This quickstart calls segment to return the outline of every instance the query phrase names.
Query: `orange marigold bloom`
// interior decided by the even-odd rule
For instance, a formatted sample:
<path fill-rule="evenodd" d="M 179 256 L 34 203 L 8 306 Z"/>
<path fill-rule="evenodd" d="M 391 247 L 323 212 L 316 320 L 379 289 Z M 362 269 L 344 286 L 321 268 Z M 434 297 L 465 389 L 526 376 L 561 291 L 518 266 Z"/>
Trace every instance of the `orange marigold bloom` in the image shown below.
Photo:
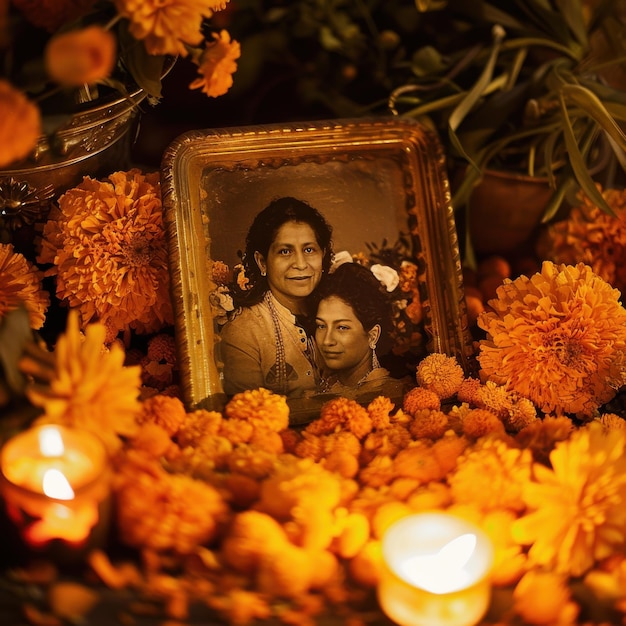
<path fill-rule="evenodd" d="M 251 439 L 255 429 L 252 423 L 245 420 L 234 418 L 228 418 L 221 421 L 219 434 L 224 437 L 228 438 L 233 444 L 248 443 Z"/>
<path fill-rule="evenodd" d="M 367 409 L 369 415 L 372 420 L 372 427 L 375 429 L 383 429 L 389 427 L 391 423 L 391 419 L 390 416 L 395 407 L 391 399 L 385 396 L 379 396 L 368 404 Z"/>
<path fill-rule="evenodd" d="M 227 517 L 229 510 L 223 498 L 215 488 L 205 482 L 193 479 L 184 475 L 162 472 L 135 471 L 127 475 L 116 487 L 116 501 L 117 523 L 122 541 L 131 547 L 154 550 L 158 552 L 172 550 L 184 554 L 191 553 L 195 548 L 212 540 Z"/>
<path fill-rule="evenodd" d="M 445 474 L 435 454 L 430 446 L 421 442 L 413 442 L 410 446 L 399 452 L 393 460 L 394 477 L 404 477 L 413 478 L 423 483 L 439 480 L 444 478 Z"/>
<path fill-rule="evenodd" d="M 131 437 L 138 431 L 137 417 L 142 409 L 139 401 L 140 367 L 124 367 L 124 351 L 117 343 L 108 350 L 104 349 L 105 327 L 100 324 L 87 325 L 84 336 L 79 329 L 77 312 L 70 310 L 65 333 L 58 338 L 54 350 L 54 374 L 47 388 L 32 384 L 26 390 L 31 403 L 45 410 L 40 422 L 67 424 L 92 431 L 102 438 L 110 451 L 117 450 L 122 444 L 118 436 Z"/>
<path fill-rule="evenodd" d="M 305 431 L 302 436 L 296 444 L 294 450 L 295 455 L 302 458 L 310 458 L 317 462 L 318 462 L 323 458 L 325 454 L 323 436 L 314 435 Z"/>
<path fill-rule="evenodd" d="M 416 439 L 426 438 L 427 439 L 440 439 L 449 427 L 448 416 L 441 411 L 424 409 L 415 413 L 414 418 L 409 427 L 410 434 Z"/>
<path fill-rule="evenodd" d="M 241 56 L 240 44 L 236 41 L 232 41 L 228 32 L 223 29 L 219 34 L 213 33 L 214 41 L 205 43 L 205 49 L 198 57 L 196 61 L 200 78 L 196 79 L 189 85 L 190 89 L 201 89 L 208 97 L 218 97 L 227 93 L 233 83 L 232 75 L 238 70 L 236 60 Z"/>
<path fill-rule="evenodd" d="M 372 459 L 368 464 L 359 471 L 358 478 L 359 482 L 363 485 L 371 487 L 380 487 L 388 484 L 395 478 L 396 474 L 393 463 L 393 459 L 387 455 L 379 454 Z"/>
<path fill-rule="evenodd" d="M 505 429 L 502 422 L 494 412 L 486 409 L 472 409 L 463 416 L 462 423 L 463 433 L 468 437 L 472 439 L 478 439 L 484 436 L 493 434 L 498 435 L 505 435 Z"/>
<path fill-rule="evenodd" d="M 418 385 L 423 388 L 433 391 L 443 400 L 448 399 L 458 392 L 465 378 L 463 370 L 455 357 L 440 353 L 432 353 L 421 360 L 417 367 L 416 374 L 416 378 Z"/>
<path fill-rule="evenodd" d="M 115 172 L 102 182 L 86 177 L 77 187 L 67 190 L 58 200 L 58 206 L 52 210 L 44 227 L 42 247 L 38 262 L 54 264 L 48 273 L 56 276 L 56 295 L 80 311 L 82 325 L 96 319 L 119 330 L 134 329 L 138 332 L 151 333 L 174 321 L 169 293 L 169 276 L 158 172 L 144 175 L 136 168 L 126 172 Z"/>
<path fill-rule="evenodd" d="M 148 54 L 159 55 L 188 56 L 188 46 L 199 45 L 203 38 L 201 29 L 203 18 L 210 18 L 214 12 L 224 8 L 229 0 L 172 0 L 165 2 L 158 0 L 114 0 L 118 13 L 129 20 L 129 31 L 137 40 L 143 40 Z"/>
<path fill-rule="evenodd" d="M 232 451 L 227 458 L 227 465 L 231 472 L 245 475 L 257 479 L 261 479 L 265 478 L 271 474 L 275 468 L 278 459 L 274 453 L 262 450 L 246 444 L 241 444 L 233 447 Z"/>
<path fill-rule="evenodd" d="M 254 429 L 251 437 L 249 443 L 251 447 L 276 455 L 282 454 L 284 451 L 284 446 L 283 441 L 279 433 L 271 429 L 258 426 Z"/>
<path fill-rule="evenodd" d="M 327 456 L 336 451 L 344 451 L 355 457 L 358 457 L 362 449 L 362 445 L 358 437 L 350 432 L 344 431 L 340 431 L 321 437 L 324 456 Z"/>
<path fill-rule="evenodd" d="M 626 310 L 620 303 L 620 292 L 612 287 L 582 263 L 575 266 L 556 265 L 546 260 L 541 271 L 530 278 L 523 276 L 513 281 L 507 278 L 497 292 L 498 297 L 490 301 L 491 310 L 481 314 L 477 324 L 487 332 L 487 339 L 481 340 L 479 359 L 483 375 L 530 399 L 544 412 L 569 413 L 589 415 L 615 395 L 614 389 L 624 384 L 624 361 L 626 353 Z"/>
<path fill-rule="evenodd" d="M 0 79 L 0 167 L 5 167 L 10 164 L 26 157 L 33 151 L 42 132 L 41 116 L 38 107 L 33 103 L 22 93 L 5 80 Z"/>
<path fill-rule="evenodd" d="M 434 391 L 421 387 L 415 387 L 410 390 L 404 395 L 403 404 L 403 409 L 412 416 L 413 416 L 423 409 L 440 410 L 441 406 L 441 399 Z"/>
<path fill-rule="evenodd" d="M 340 428 L 348 430 L 354 434 L 360 439 L 366 436 L 372 429 L 372 421 L 366 409 L 353 400 L 345 398 L 337 398 L 325 403 L 320 410 L 320 417 L 306 426 L 305 432 L 319 435 L 330 434 Z"/>
<path fill-rule="evenodd" d="M 556 417 L 550 416 L 546 416 L 540 420 L 536 420 L 524 428 L 515 435 L 516 442 L 522 447 L 531 450 L 535 458 L 539 462 L 544 462 L 547 466 L 549 463 L 549 455 L 557 442 L 567 440 L 574 430 L 574 426 L 571 420 L 564 416 Z"/>
<path fill-rule="evenodd" d="M 34 329 L 40 329 L 45 321 L 45 315 L 50 303 L 49 293 L 42 288 L 43 273 L 33 264 L 28 261 L 21 253 L 17 252 L 11 244 L 0 244 L 0 321 L 9 312 L 17 309 L 23 305 L 28 313 L 30 326 Z"/>
<path fill-rule="evenodd" d="M 186 410 L 181 400 L 175 397 L 158 394 L 146 399 L 142 402 L 142 410 L 138 417 L 138 422 L 142 424 L 150 422 L 161 426 L 171 436 L 175 435 L 180 427 L 186 419 Z"/>
<path fill-rule="evenodd" d="M 592 567 L 596 561 L 605 558 L 620 549 L 626 539 L 626 432 L 619 430 L 607 431 L 597 422 L 593 422 L 576 430 L 568 440 L 558 443 L 550 455 L 551 468 L 535 463 L 533 469 L 533 480 L 524 485 L 523 497 L 529 512 L 514 523 L 514 536 L 520 544 L 530 546 L 529 557 L 531 563 L 553 569 L 557 573 L 580 576 Z"/>
<path fill-rule="evenodd" d="M 55 31 L 61 26 L 72 22 L 88 12 L 95 3 L 96 0 L 11 0 L 12 4 L 19 9 L 30 23 L 51 33 Z"/>
<path fill-rule="evenodd" d="M 91 26 L 79 31 L 64 32 L 55 36 L 48 42 L 44 54 L 44 60 L 47 71 L 52 80 L 62 85 L 71 87 L 94 83 L 106 79 L 112 72 L 116 62 L 116 49 L 117 45 L 115 37 L 112 33 L 98 26 Z"/>
<path fill-rule="evenodd" d="M 525 501 L 522 496 L 522 491 L 530 481 L 532 458 L 530 451 L 513 448 L 503 441 L 495 438 L 486 437 L 467 449 L 458 460 L 455 470 L 447 477 L 454 500 L 458 503 L 471 505 L 485 512 L 498 509 L 504 509 L 518 512 L 525 509 Z"/>
<path fill-rule="evenodd" d="M 338 449 L 330 452 L 322 461 L 323 467 L 327 470 L 338 474 L 344 478 L 354 478 L 357 474 L 360 468 L 359 459 L 346 450 Z"/>
<path fill-rule="evenodd" d="M 550 626 L 556 624 L 563 626 L 576 624 L 579 611 L 578 605 L 573 601 L 567 578 L 557 573 L 533 570 L 526 573 L 518 583 L 513 594 L 515 613 L 522 617 L 525 622 L 530 624 Z"/>
<path fill-rule="evenodd" d="M 151 361 L 168 364 L 174 367 L 177 365 L 177 350 L 175 338 L 171 334 L 161 333 L 149 338 L 146 355 Z"/>
<path fill-rule="evenodd" d="M 614 212 L 615 217 L 593 204 L 587 195 L 579 194 L 579 205 L 572 208 L 568 214 L 567 219 L 553 223 L 543 232 L 537 246 L 542 258 L 548 259 L 556 263 L 574 264 L 582 262 L 590 266 L 595 274 L 622 292 L 626 293 L 626 189 L 603 189 L 598 185 L 604 199 Z"/>
<path fill-rule="evenodd" d="M 367 436 L 363 443 L 362 459 L 366 462 L 370 462 L 375 455 L 387 455 L 392 457 L 409 444 L 411 440 L 411 436 L 408 430 L 404 426 L 395 424 L 387 428 L 374 431 Z"/>
<path fill-rule="evenodd" d="M 224 411 L 225 417 L 248 421 L 254 426 L 258 425 L 279 432 L 289 426 L 289 409 L 285 397 L 263 388 L 252 390 L 248 390 L 234 395 L 225 407 Z"/>
<path fill-rule="evenodd" d="M 621 416 L 614 413 L 606 413 L 601 415 L 599 420 L 603 427 L 607 430 L 626 430 L 626 420 Z"/>
<path fill-rule="evenodd" d="M 469 441 L 464 437 L 460 437 L 450 430 L 444 436 L 433 443 L 431 448 L 432 452 L 440 465 L 444 474 L 447 474 L 456 468 L 457 463 L 462 453 L 466 450 L 469 445 Z"/>
<path fill-rule="evenodd" d="M 179 427 L 177 434 L 177 440 L 182 446 L 193 445 L 205 436 L 218 435 L 222 419 L 221 413 L 204 409 L 197 409 L 186 414 L 183 422 Z"/>
<path fill-rule="evenodd" d="M 457 398 L 460 402 L 464 402 L 474 406 L 477 406 L 480 397 L 479 395 L 482 384 L 478 378 L 465 378 L 457 392 Z"/>

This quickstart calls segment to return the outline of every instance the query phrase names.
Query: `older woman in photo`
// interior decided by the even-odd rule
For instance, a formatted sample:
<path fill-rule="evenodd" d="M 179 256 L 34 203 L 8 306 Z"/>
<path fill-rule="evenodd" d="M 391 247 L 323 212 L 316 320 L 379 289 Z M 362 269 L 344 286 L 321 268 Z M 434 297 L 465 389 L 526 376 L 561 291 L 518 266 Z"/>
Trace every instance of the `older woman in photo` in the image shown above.
<path fill-rule="evenodd" d="M 335 394 L 365 402 L 382 393 L 393 399 L 400 399 L 409 386 L 408 378 L 400 380 L 393 378 L 387 370 L 379 364 L 377 349 L 384 353 L 389 347 L 388 333 L 391 327 L 391 305 L 386 289 L 370 270 L 356 263 L 348 262 L 340 265 L 320 286 L 311 298 L 317 303 L 315 339 L 322 366 L 321 392 Z"/>
<path fill-rule="evenodd" d="M 218 346 L 223 364 L 224 390 L 227 395 L 262 387 L 289 397 L 297 397 L 317 388 L 319 380 L 313 349 L 312 337 L 307 332 L 307 321 L 311 321 L 311 313 L 308 309 L 308 298 L 329 268 L 332 260 L 332 229 L 320 212 L 303 201 L 292 197 L 283 197 L 273 201 L 256 216 L 248 232 L 243 262 L 247 286 L 235 299 L 237 309 L 229 322 L 222 329 Z"/>

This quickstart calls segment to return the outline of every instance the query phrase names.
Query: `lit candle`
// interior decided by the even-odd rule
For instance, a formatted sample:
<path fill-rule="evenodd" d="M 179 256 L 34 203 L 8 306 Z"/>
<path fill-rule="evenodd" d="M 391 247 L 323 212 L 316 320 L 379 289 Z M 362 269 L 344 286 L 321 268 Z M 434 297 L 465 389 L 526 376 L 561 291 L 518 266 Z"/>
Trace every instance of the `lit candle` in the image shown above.
<path fill-rule="evenodd" d="M 1 490 L 4 497 L 6 514 L 16 528 L 20 538 L 29 550 L 43 551 L 61 542 L 61 549 L 57 549 L 64 559 L 80 553 L 84 549 L 102 541 L 108 527 L 110 499 L 110 473 L 106 450 L 97 436 L 89 432 L 62 426 L 45 425 L 32 428 L 15 436 L 4 445 L 0 453 Z"/>
<path fill-rule="evenodd" d="M 412 515 L 403 518 L 389 528 L 382 540 L 383 568 L 378 588 L 378 598 L 382 609 L 391 619 L 401 626 L 473 626 L 481 620 L 488 608 L 491 596 L 489 576 L 493 560 L 493 548 L 489 539 L 481 529 L 462 519 L 443 512 L 432 512 Z"/>

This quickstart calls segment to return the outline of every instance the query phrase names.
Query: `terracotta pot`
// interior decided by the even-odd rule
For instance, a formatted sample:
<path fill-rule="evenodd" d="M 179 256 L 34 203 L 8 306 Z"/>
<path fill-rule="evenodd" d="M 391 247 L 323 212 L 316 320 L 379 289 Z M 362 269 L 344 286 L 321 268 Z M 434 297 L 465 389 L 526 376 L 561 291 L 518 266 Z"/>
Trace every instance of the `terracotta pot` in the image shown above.
<path fill-rule="evenodd" d="M 469 230 L 475 253 L 480 256 L 495 254 L 510 254 L 521 250 L 528 244 L 539 225 L 545 208 L 553 192 L 546 179 L 527 176 L 504 171 L 486 170 L 482 180 L 472 192 L 469 202 Z"/>

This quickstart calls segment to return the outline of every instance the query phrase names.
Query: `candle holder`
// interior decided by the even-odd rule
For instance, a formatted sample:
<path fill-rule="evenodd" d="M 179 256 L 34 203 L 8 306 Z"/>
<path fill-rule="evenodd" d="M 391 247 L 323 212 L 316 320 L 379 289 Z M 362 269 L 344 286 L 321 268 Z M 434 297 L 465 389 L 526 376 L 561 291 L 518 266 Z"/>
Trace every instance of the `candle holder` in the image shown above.
<path fill-rule="evenodd" d="M 493 547 L 489 538 L 481 529 L 462 519 L 443 512 L 434 512 L 406 516 L 389 528 L 382 540 L 383 566 L 378 587 L 379 604 L 387 616 L 401 626 L 472 626 L 478 623 L 486 613 L 491 599 L 491 586 L 489 575 L 493 561 Z"/>
<path fill-rule="evenodd" d="M 91 432 L 57 425 L 42 425 L 26 430 L 7 441 L 0 452 L 0 488 L 4 501 L 5 521 L 15 542 L 12 546 L 16 559 L 23 560 L 34 556 L 50 558 L 60 565 L 80 562 L 89 551 L 104 544 L 108 535 L 111 504 L 110 480 L 111 474 L 106 450 L 100 439 Z"/>

